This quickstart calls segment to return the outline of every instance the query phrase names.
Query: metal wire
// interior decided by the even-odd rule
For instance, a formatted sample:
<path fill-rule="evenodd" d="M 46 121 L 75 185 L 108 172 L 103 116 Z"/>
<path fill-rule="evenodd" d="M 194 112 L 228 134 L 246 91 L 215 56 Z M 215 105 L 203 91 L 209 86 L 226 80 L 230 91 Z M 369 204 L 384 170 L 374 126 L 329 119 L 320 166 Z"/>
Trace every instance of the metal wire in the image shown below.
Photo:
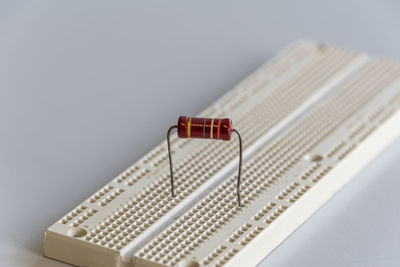
<path fill-rule="evenodd" d="M 173 165 L 171 156 L 170 147 L 170 134 L 173 129 L 178 127 L 179 126 L 176 125 L 172 126 L 168 129 L 167 136 L 168 153 L 169 157 L 170 170 L 171 186 L 171 193 L 172 197 L 175 197 L 174 188 L 173 171 Z"/>
<path fill-rule="evenodd" d="M 234 132 L 238 135 L 239 143 L 239 165 L 238 174 L 237 187 L 237 191 L 238 203 L 240 207 L 241 205 L 240 188 L 241 175 L 242 163 L 242 139 L 240 134 L 238 130 L 234 129 L 233 128 L 233 132 Z"/>

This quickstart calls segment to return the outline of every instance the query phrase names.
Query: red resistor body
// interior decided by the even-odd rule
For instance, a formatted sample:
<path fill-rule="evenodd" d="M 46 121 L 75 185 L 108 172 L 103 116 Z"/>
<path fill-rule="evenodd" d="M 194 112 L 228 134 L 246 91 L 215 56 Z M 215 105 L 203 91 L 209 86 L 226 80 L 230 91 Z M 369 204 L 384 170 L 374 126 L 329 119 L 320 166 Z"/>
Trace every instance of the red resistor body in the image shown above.
<path fill-rule="evenodd" d="M 211 139 L 230 140 L 232 131 L 232 123 L 231 119 L 227 118 L 221 118 L 223 119 L 215 118 L 199 118 L 183 116 L 180 116 L 178 120 L 178 136 L 181 138 L 202 138 Z"/>

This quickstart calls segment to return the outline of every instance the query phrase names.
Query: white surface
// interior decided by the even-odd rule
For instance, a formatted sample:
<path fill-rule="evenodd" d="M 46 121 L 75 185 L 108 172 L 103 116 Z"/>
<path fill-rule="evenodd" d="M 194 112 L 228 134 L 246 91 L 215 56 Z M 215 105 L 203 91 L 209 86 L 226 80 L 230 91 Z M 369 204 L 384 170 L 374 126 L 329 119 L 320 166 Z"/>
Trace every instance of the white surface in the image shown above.
<path fill-rule="evenodd" d="M 163 139 L 167 128 L 180 113 L 195 114 L 239 81 L 282 47 L 302 36 L 400 60 L 398 30 L 400 20 L 397 15 L 399 6 L 394 3 L 334 1 L 330 4 L 315 2 L 296 4 L 284 1 L 279 5 L 263 2 L 244 5 L 221 3 L 196 4 L 190 3 L 150 3 L 146 6 L 137 6 L 128 3 L 66 2 L 62 4 L 49 1 L 38 3 L 12 1 L 0 4 L 0 145 L 1 209 L 3 213 L 0 225 L 0 263 L 6 266 L 67 266 L 41 257 L 42 234 L 45 228 L 65 214 Z M 400 168 L 397 163 L 400 153 L 400 139 L 260 264 L 262 266 L 393 266 L 400 262 L 398 253 L 400 238 L 398 196 Z M 142 112 L 142 119 L 128 115 Z M 42 194 L 44 187 L 49 194 Z"/>

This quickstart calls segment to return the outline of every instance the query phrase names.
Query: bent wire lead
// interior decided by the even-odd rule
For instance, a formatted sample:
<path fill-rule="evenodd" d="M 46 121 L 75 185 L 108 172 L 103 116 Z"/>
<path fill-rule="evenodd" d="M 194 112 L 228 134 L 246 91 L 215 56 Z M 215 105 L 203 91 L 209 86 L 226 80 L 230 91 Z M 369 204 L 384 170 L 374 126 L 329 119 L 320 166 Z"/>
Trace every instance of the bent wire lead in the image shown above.
<path fill-rule="evenodd" d="M 239 164 L 237 182 L 237 193 L 238 205 L 241 206 L 240 190 L 240 186 L 242 163 L 242 139 L 240 134 L 238 130 L 232 128 L 232 123 L 231 119 L 227 118 L 198 118 L 194 117 L 180 116 L 178 119 L 178 124 L 172 126 L 168 129 L 167 136 L 167 141 L 170 170 L 171 190 L 171 194 L 174 198 L 175 195 L 173 173 L 173 166 L 171 154 L 170 143 L 170 135 L 173 129 L 177 128 L 178 133 L 178 137 L 183 138 L 193 138 L 212 139 L 223 140 L 230 141 L 232 132 L 234 132 L 238 135 L 239 141 Z"/>

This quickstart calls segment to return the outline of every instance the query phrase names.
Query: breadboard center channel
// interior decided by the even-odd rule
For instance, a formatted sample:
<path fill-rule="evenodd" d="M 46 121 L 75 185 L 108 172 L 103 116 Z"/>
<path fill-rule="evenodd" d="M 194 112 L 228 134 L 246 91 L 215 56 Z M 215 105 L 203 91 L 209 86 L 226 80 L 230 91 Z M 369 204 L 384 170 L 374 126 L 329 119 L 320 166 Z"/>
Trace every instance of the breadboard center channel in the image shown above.
<path fill-rule="evenodd" d="M 242 206 L 236 204 L 235 182 L 237 178 L 238 150 L 236 142 L 216 142 L 179 139 L 174 134 L 171 138 L 171 149 L 173 153 L 176 197 L 171 197 L 167 145 L 163 142 L 85 201 L 46 230 L 44 240 L 44 252 L 45 256 L 79 266 L 130 267 L 155 266 L 249 266 L 257 264 L 371 160 L 400 134 L 400 65 L 383 59 L 371 58 L 364 54 L 307 41 L 298 41 L 276 56 L 201 113 L 201 117 L 230 117 L 243 138 L 243 163 L 241 188 Z"/>

